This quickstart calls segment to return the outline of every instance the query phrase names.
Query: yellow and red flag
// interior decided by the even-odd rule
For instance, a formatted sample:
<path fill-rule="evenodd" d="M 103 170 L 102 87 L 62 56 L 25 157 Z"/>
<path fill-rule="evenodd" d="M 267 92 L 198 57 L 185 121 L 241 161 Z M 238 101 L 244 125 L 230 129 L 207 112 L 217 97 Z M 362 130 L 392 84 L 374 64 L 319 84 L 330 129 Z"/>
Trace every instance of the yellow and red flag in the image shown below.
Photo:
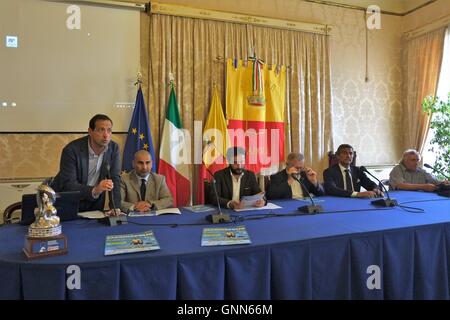
<path fill-rule="evenodd" d="M 200 180 L 197 196 L 197 203 L 202 204 L 205 202 L 204 193 L 204 180 L 210 181 L 212 178 L 211 174 L 226 167 L 227 165 L 225 157 L 227 149 L 230 145 L 227 129 L 227 126 L 222 107 L 217 89 L 215 87 L 209 113 L 203 131 L 203 138 L 204 146 L 202 158 L 202 163 L 200 171 Z"/>
<path fill-rule="evenodd" d="M 241 60 L 233 62 L 230 58 L 227 62 L 227 95 L 226 99 L 228 127 L 231 145 L 244 147 L 247 151 L 246 162 L 246 168 L 257 173 L 266 168 L 270 168 L 274 171 L 278 170 L 279 163 L 284 160 L 284 126 L 286 82 L 286 70 L 283 65 L 278 69 L 269 69 L 267 65 L 255 58 L 245 66 Z M 255 84 L 259 85 L 256 91 Z"/>

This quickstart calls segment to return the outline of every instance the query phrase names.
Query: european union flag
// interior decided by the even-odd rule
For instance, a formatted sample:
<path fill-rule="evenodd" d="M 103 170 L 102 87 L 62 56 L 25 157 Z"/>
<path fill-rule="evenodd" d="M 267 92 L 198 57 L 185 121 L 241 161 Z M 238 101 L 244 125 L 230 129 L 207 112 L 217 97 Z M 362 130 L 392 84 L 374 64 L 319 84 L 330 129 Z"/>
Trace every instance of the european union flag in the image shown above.
<path fill-rule="evenodd" d="M 129 171 L 133 169 L 132 162 L 135 152 L 142 149 L 148 150 L 152 158 L 152 171 L 156 173 L 156 163 L 154 150 L 148 120 L 144 99 L 141 88 L 139 87 L 136 98 L 135 106 L 132 117 L 128 132 L 128 134 L 124 149 L 122 166 L 122 170 Z"/>

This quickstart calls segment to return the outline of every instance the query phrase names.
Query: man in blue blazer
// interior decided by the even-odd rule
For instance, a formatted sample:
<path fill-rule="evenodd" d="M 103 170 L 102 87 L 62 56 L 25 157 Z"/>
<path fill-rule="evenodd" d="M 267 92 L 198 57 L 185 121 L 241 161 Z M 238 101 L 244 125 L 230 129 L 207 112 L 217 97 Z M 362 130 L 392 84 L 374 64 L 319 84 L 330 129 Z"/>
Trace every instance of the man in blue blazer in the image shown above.
<path fill-rule="evenodd" d="M 79 211 L 103 210 L 105 201 L 105 191 L 112 191 L 114 205 L 119 209 L 121 205 L 120 182 L 120 160 L 119 147 L 117 143 L 111 141 L 112 131 L 112 121 L 107 115 L 97 114 L 89 121 L 88 135 L 84 137 L 74 140 L 64 147 L 61 157 L 60 164 L 60 171 L 54 179 L 51 186 L 58 192 L 65 191 L 80 191 L 80 202 Z"/>
<path fill-rule="evenodd" d="M 287 158 L 286 163 L 286 169 L 283 170 L 275 174 L 270 176 L 270 182 L 267 189 L 266 195 L 267 199 L 287 199 L 308 197 L 308 193 L 318 196 L 325 194 L 323 187 L 318 181 L 316 172 L 310 168 L 304 166 L 304 156 L 300 153 L 290 153 Z M 297 181 L 297 180 L 301 180 L 301 184 Z"/>
<path fill-rule="evenodd" d="M 383 196 L 383 194 L 378 188 L 377 184 L 370 180 L 362 170 L 358 167 L 351 165 L 354 155 L 352 146 L 347 144 L 343 144 L 338 147 L 336 153 L 339 163 L 330 167 L 323 172 L 324 184 L 325 190 L 328 195 L 347 197 L 369 198 L 379 196 Z M 362 192 L 360 190 L 362 185 L 367 191 Z"/>

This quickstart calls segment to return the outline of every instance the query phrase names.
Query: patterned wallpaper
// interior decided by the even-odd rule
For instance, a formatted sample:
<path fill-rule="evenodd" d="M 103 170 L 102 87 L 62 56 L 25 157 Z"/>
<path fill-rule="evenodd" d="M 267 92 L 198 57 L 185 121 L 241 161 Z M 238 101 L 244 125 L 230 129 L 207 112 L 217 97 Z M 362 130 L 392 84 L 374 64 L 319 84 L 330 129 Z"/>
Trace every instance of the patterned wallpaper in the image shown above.
<path fill-rule="evenodd" d="M 85 136 L 82 134 L 0 134 L 0 178 L 19 178 L 42 177 L 48 177 L 55 176 L 59 170 L 59 163 L 62 149 L 68 143 L 73 140 Z M 125 134 L 113 135 L 113 140 L 118 142 L 122 150 L 126 138 Z"/>
<path fill-rule="evenodd" d="M 265 0 L 246 2 L 238 0 L 219 1 L 203 0 L 163 0 L 159 2 L 181 4 L 233 12 L 238 12 L 284 19 L 329 24 L 333 26 L 331 41 L 332 88 L 334 109 L 333 113 L 334 123 L 334 143 L 336 147 L 341 143 L 351 143 L 358 153 L 358 165 L 396 163 L 402 151 L 400 138 L 402 129 L 401 112 L 401 35 L 403 24 L 402 17 L 382 15 L 381 29 L 368 32 L 369 45 L 368 49 L 369 81 L 365 83 L 365 23 L 363 12 L 359 11 L 316 4 L 295 0 Z M 70 134 L 0 134 L 0 178 L 54 176 L 58 170 L 61 150 L 66 143 L 82 135 Z M 141 23 L 141 38 L 148 35 L 148 25 L 145 21 Z M 440 6 L 436 6 L 437 10 L 427 9 L 427 16 L 441 16 L 439 10 Z M 122 146 L 127 135 L 116 135 L 114 139 Z M 142 49 L 148 51 L 148 38 L 140 44 Z M 142 54 L 141 61 L 146 76 L 145 67 L 148 63 Z M 415 21 L 419 21 L 420 11 L 414 15 Z"/>
<path fill-rule="evenodd" d="M 368 30 L 368 82 L 365 81 L 366 59 L 365 41 L 366 33 L 365 22 L 362 13 L 341 8 L 342 14 L 337 16 L 327 11 L 327 19 L 335 26 L 331 39 L 332 79 L 334 137 L 335 148 L 342 143 L 350 143 L 358 153 L 357 163 L 367 165 L 396 163 L 401 151 L 401 102 L 401 18 L 383 15 L 381 19 L 382 30 Z"/>

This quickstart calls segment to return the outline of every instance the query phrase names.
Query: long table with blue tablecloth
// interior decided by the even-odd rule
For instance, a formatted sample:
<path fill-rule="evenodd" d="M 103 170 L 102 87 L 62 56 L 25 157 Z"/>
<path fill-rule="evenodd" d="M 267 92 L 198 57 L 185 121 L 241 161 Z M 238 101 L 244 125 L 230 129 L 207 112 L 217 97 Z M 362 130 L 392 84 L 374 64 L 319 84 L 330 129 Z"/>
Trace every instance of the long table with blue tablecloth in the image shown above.
<path fill-rule="evenodd" d="M 239 213 L 222 210 L 233 215 L 237 222 L 225 225 L 245 225 L 252 243 L 245 245 L 201 247 L 202 228 L 213 227 L 204 220 L 207 213 L 194 213 L 181 208 L 182 214 L 128 218 L 130 224 L 110 227 L 93 220 L 78 220 L 63 222 L 63 232 L 68 238 L 68 254 L 27 261 L 22 251 L 28 227 L 19 225 L 7 225 L 0 228 L 0 299 L 449 299 L 450 292 L 450 200 L 432 193 L 399 191 L 390 193 L 402 207 L 376 209 L 369 199 L 321 197 L 324 213 L 309 215 L 296 215 L 298 207 L 306 203 L 296 200 L 272 201 L 282 209 L 248 211 Z M 152 229 L 161 248 L 155 251 L 108 256 L 103 255 L 106 235 L 142 232 Z M 67 285 L 70 274 L 68 266 L 79 266 L 81 288 L 72 288 Z"/>

